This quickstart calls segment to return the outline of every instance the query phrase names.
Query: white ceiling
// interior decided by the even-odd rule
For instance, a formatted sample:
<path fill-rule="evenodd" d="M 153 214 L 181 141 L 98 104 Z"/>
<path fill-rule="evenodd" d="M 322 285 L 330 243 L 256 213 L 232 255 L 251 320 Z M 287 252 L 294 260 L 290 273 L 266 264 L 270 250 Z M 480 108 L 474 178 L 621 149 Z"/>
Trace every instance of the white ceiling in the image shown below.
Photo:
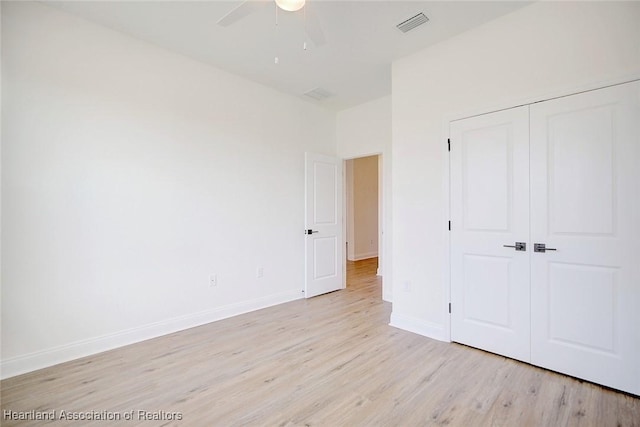
<path fill-rule="evenodd" d="M 349 1 L 307 0 L 306 8 L 316 15 L 324 33 L 326 44 L 316 47 L 305 35 L 304 12 L 278 12 L 278 26 L 275 25 L 275 4 L 270 3 L 228 27 L 221 27 L 215 23 L 227 13 L 239 5 L 242 1 L 45 1 L 50 5 L 173 51 L 287 93 L 336 110 L 347 108 L 391 93 L 391 62 L 529 4 L 523 1 Z M 395 25 L 423 11 L 431 21 L 405 34 L 398 30 Z M 318 86 L 335 95 L 321 101 L 314 101 L 302 95 Z M 307 50 L 302 49 L 306 40 Z"/>

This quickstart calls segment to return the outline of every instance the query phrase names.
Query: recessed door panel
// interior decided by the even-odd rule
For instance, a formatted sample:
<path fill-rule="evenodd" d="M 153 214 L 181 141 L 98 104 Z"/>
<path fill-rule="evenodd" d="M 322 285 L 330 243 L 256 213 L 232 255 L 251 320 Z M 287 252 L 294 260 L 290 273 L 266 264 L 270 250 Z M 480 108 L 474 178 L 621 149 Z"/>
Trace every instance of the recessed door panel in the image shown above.
<path fill-rule="evenodd" d="M 510 214 L 511 194 L 510 188 L 513 158 L 512 147 L 511 124 L 506 125 L 470 130 L 463 132 L 461 141 L 462 159 L 463 200 L 464 228 L 468 230 L 489 231 L 508 231 Z"/>
<path fill-rule="evenodd" d="M 587 351 L 594 350 L 614 354 L 617 346 L 616 342 L 619 337 L 618 325 L 620 321 L 616 303 L 619 297 L 616 284 L 616 277 L 617 269 L 602 267 L 563 263 L 549 263 L 549 273 L 548 290 L 549 300 L 548 323 L 550 327 L 549 332 L 549 339 L 558 345 L 562 345 L 574 348 L 582 348 Z"/>
<path fill-rule="evenodd" d="M 337 224 L 337 201 L 335 196 L 337 187 L 337 180 L 340 178 L 337 173 L 337 165 L 330 163 L 323 163 L 317 162 L 313 164 L 313 176 L 314 187 L 313 191 L 314 203 L 314 224 Z"/>
<path fill-rule="evenodd" d="M 550 232 L 555 234 L 610 235 L 614 234 L 615 206 L 614 153 L 614 139 L 615 135 L 613 118 L 615 105 L 600 105 L 595 107 L 551 115 L 547 118 L 549 197 Z"/>
<path fill-rule="evenodd" d="M 337 251 L 337 240 L 335 236 L 329 237 L 313 238 L 314 266 L 314 274 L 313 278 L 316 280 L 330 278 L 336 276 L 339 268 L 336 257 Z"/>
<path fill-rule="evenodd" d="M 480 255 L 464 254 L 464 318 L 466 322 L 474 322 L 483 326 L 507 329 L 512 329 L 509 311 L 510 292 L 510 270 L 511 258 Z"/>

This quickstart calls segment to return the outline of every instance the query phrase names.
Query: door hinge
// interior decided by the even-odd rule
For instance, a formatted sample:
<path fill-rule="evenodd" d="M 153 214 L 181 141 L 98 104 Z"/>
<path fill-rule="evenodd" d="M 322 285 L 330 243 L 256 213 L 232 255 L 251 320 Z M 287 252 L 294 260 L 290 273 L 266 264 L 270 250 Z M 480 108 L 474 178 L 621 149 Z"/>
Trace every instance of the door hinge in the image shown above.
<path fill-rule="evenodd" d="M 447 140 L 448 146 L 448 150 L 450 153 L 451 149 L 451 144 L 450 139 Z"/>
<path fill-rule="evenodd" d="M 451 302 L 450 304 L 449 302 L 448 307 L 449 314 L 451 314 Z"/>
<path fill-rule="evenodd" d="M 448 221 L 448 230 L 451 231 L 451 221 Z"/>

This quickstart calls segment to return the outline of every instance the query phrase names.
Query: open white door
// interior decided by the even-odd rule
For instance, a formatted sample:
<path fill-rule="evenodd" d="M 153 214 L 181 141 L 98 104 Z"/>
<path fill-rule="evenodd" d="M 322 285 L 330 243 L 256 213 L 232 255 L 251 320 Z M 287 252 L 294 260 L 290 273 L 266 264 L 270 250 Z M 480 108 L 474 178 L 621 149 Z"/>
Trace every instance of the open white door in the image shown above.
<path fill-rule="evenodd" d="M 306 152 L 305 157 L 305 266 L 305 294 L 307 298 L 333 291 L 343 288 L 343 268 L 344 256 L 343 252 L 342 219 L 342 162 L 336 158 Z"/>

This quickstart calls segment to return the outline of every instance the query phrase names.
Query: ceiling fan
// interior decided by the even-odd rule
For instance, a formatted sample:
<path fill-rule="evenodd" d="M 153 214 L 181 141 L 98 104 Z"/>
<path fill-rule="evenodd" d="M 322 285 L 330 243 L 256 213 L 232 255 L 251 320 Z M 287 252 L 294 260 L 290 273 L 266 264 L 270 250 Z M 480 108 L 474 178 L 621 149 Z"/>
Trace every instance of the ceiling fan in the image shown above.
<path fill-rule="evenodd" d="M 305 0 L 262 0 L 258 1 L 252 0 L 242 1 L 242 3 L 217 21 L 217 24 L 224 27 L 230 26 L 245 17 L 266 6 L 274 1 L 278 8 L 285 11 L 294 12 L 302 9 L 305 5 Z M 326 41 L 317 17 L 312 11 L 305 7 L 305 31 L 307 35 L 316 47 L 323 45 Z"/>

